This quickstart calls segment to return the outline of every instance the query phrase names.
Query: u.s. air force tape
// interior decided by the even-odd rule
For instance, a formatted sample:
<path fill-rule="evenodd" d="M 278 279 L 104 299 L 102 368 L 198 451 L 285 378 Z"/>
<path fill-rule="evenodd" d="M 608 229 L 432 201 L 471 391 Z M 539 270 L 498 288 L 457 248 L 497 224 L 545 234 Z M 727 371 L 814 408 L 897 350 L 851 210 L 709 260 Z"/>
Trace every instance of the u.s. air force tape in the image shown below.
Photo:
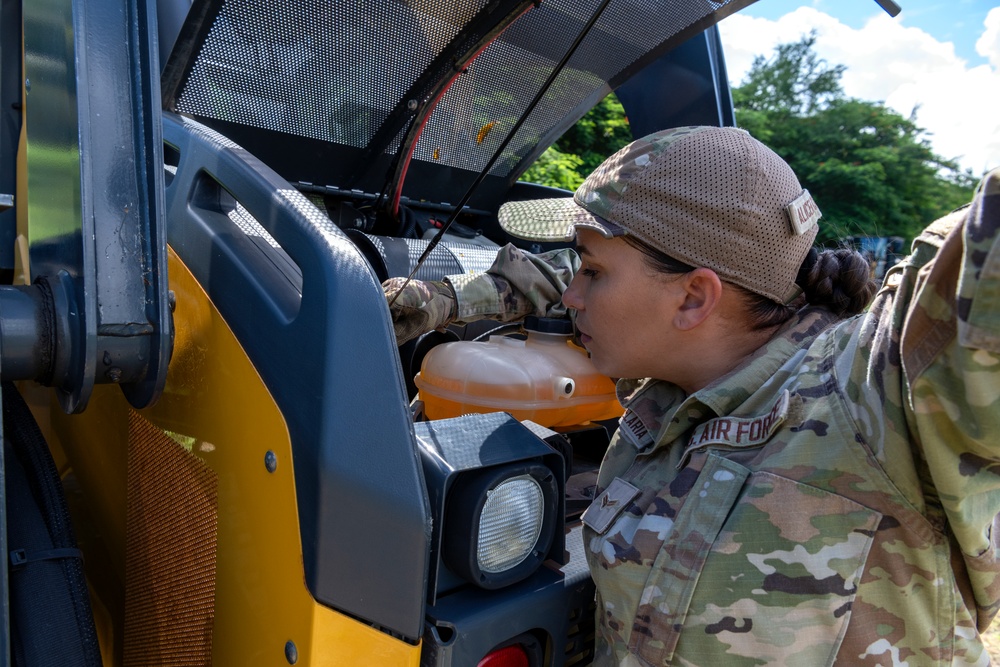
<path fill-rule="evenodd" d="M 790 400 L 789 392 L 785 389 L 768 413 L 753 417 L 721 417 L 707 421 L 696 428 L 687 444 L 688 449 L 718 444 L 739 447 L 746 447 L 758 445 L 767 441 L 788 416 Z"/>

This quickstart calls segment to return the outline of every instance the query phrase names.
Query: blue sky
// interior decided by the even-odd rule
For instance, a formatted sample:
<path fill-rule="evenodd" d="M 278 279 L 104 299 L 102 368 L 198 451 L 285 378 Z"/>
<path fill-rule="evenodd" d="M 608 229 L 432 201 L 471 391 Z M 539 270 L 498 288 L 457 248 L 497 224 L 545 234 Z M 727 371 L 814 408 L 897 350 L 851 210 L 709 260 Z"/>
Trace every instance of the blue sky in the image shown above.
<path fill-rule="evenodd" d="M 895 0 L 902 9 L 900 18 L 905 25 L 923 30 L 943 42 L 951 42 L 955 47 L 956 54 L 974 65 L 987 64 L 987 59 L 976 52 L 975 44 L 983 30 L 983 24 L 989 10 L 1000 5 L 1000 0 Z M 760 0 L 742 11 L 742 13 L 774 20 L 804 5 L 810 6 L 822 12 L 834 16 L 853 29 L 861 29 L 870 17 L 885 12 L 874 0 L 816 0 L 812 2 L 800 0 Z"/>
<path fill-rule="evenodd" d="M 830 63 L 848 66 L 842 81 L 846 95 L 882 102 L 905 116 L 913 115 L 935 152 L 978 174 L 1000 166 L 1000 0 L 896 0 L 903 12 L 891 19 L 874 0 L 760 0 L 720 23 L 728 72 L 733 85 L 740 83 L 755 55 L 772 56 L 775 45 L 796 41 L 811 30 L 817 31 L 816 52 Z"/>

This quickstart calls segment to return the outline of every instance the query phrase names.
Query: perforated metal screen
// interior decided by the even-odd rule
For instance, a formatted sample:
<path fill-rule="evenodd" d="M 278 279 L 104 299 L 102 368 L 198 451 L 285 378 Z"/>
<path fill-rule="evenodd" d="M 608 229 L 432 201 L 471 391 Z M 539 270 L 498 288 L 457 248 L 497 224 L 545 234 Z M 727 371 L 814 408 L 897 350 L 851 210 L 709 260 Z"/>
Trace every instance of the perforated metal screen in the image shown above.
<path fill-rule="evenodd" d="M 598 0 L 548 0 L 518 20 L 479 56 L 471 68 L 448 90 L 425 129 L 414 152 L 414 159 L 433 161 L 435 154 L 444 163 L 477 172 L 483 168 L 599 4 Z M 508 147 L 490 173 L 504 176 L 570 112 L 589 100 L 588 108 L 612 91 L 607 83 L 617 77 L 622 70 L 675 34 L 727 3 L 691 2 L 645 2 L 612 0 L 596 25 Z M 490 123 L 494 124 L 481 144 L 477 143 L 481 128 Z"/>
<path fill-rule="evenodd" d="M 368 0 L 364 1 L 226 0 L 191 63 L 173 109 L 180 112 L 358 148 L 367 147 L 384 121 L 431 63 L 450 50 L 464 25 L 496 0 Z M 424 129 L 414 151 L 414 159 L 475 171 L 483 168 L 599 3 L 599 0 L 545 0 L 525 13 L 490 44 L 444 94 Z M 729 3 L 704 0 L 614 0 L 491 172 L 506 176 L 539 141 L 555 140 L 550 134 L 569 114 L 580 113 L 610 91 L 610 86 L 630 64 Z M 383 149 L 394 154 L 399 144 L 400 134 Z"/>
<path fill-rule="evenodd" d="M 322 2 L 313 0 L 226 0 L 201 48 L 175 111 L 364 148 L 381 122 L 433 58 L 445 49 L 466 22 L 486 4 L 485 0 L 446 2 L 417 1 L 405 4 L 391 0 Z"/>

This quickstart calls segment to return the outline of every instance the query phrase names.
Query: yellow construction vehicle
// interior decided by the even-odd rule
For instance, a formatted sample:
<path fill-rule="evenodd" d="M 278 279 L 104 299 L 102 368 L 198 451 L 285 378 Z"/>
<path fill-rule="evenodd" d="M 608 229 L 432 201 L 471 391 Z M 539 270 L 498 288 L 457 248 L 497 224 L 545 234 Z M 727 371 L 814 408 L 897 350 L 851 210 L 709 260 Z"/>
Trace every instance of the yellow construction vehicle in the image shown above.
<path fill-rule="evenodd" d="M 485 269 L 506 238 L 495 220 L 501 202 L 552 194 L 517 179 L 542 151 L 612 89 L 619 93 L 636 136 L 669 125 L 734 123 L 716 22 L 749 2 L 555 0 L 0 0 L 0 376 L 3 380 L 3 569 L 0 663 L 19 665 L 584 665 L 593 658 L 594 592 L 583 557 L 578 518 L 608 437 L 605 425 L 588 417 L 554 428 L 518 421 L 503 408 L 439 420 L 421 416 L 413 382 L 421 360 L 441 338 L 476 338 L 487 330 L 469 325 L 398 348 L 380 281 L 413 273 L 425 279 Z"/>

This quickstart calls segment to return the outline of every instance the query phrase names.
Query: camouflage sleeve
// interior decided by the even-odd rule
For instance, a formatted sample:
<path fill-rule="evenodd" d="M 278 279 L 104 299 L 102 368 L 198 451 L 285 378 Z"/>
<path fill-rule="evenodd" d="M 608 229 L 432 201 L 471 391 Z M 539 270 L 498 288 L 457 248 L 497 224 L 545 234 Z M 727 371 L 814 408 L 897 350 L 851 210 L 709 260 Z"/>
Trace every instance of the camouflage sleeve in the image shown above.
<path fill-rule="evenodd" d="M 560 299 L 581 263 L 573 249 L 561 249 L 533 255 L 509 244 L 501 248 L 493 264 L 484 274 L 446 276 L 455 290 L 458 306 L 458 321 L 466 322 L 486 318 L 507 322 L 520 320 L 529 315 L 556 317 L 565 317 L 567 311 Z"/>
<path fill-rule="evenodd" d="M 984 178 L 970 207 L 953 216 L 955 225 L 945 237 L 935 258 L 921 273 L 903 326 L 900 347 L 901 361 L 909 391 L 908 422 L 920 455 L 925 459 L 927 474 L 966 564 L 981 618 L 990 619 L 1000 603 L 1000 585 L 992 527 L 1000 506 L 1000 304 L 1000 169 Z"/>

